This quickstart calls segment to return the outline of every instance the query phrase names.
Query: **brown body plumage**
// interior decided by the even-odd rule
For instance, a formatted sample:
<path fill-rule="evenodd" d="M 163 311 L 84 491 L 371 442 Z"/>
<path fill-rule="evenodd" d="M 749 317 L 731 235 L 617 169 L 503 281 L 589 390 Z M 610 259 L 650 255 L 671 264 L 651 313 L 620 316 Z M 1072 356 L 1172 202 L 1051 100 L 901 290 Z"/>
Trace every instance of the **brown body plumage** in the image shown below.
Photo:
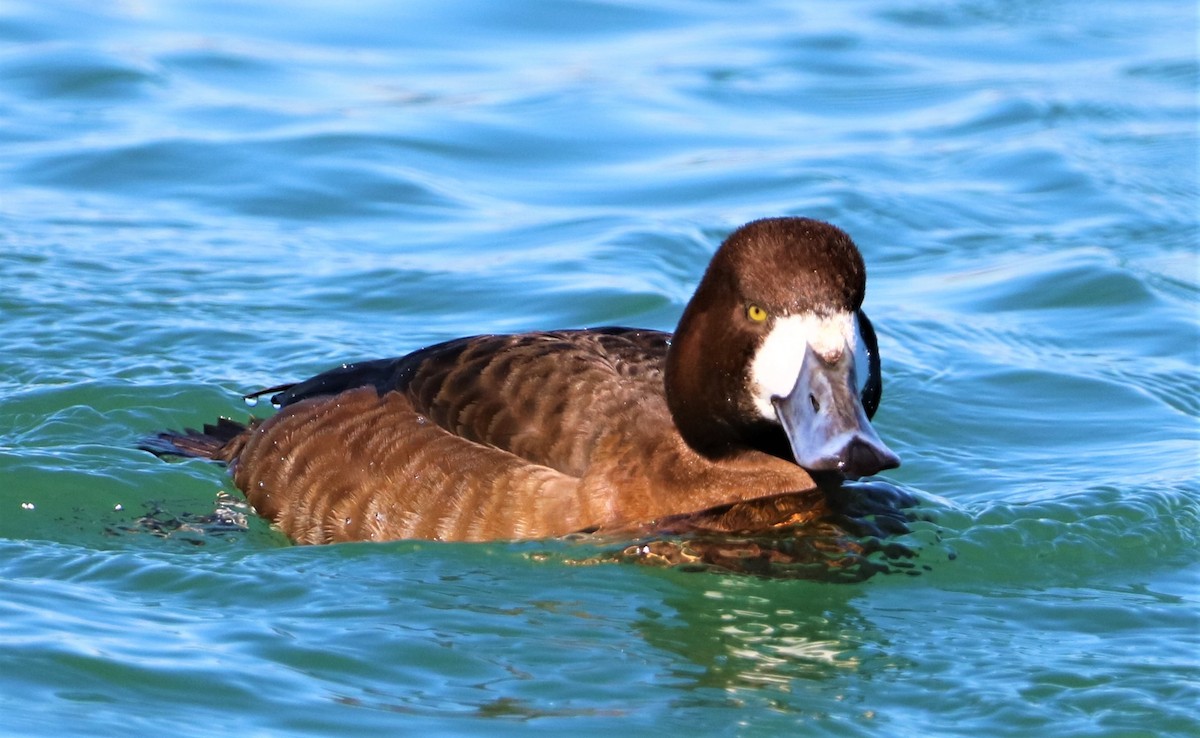
<path fill-rule="evenodd" d="M 154 451 L 212 458 L 229 464 L 234 480 L 256 510 L 301 543 L 414 538 L 467 541 L 553 537 L 583 531 L 643 530 L 659 521 L 689 520 L 702 529 L 738 530 L 804 523 L 830 514 L 826 493 L 797 461 L 782 427 L 752 410 L 756 384 L 749 367 L 771 326 L 745 315 L 749 304 L 772 316 L 859 311 L 865 279 L 861 259 L 846 235 L 829 225 L 804 219 L 773 219 L 744 226 L 719 250 L 675 334 L 622 328 L 479 336 L 450 341 L 398 358 L 347 365 L 300 383 L 274 388 L 278 414 L 244 427 L 226 420 L 201 432 L 161 434 L 149 447 Z M 883 456 L 867 463 L 871 473 L 890 464 Z M 863 391 L 869 415 L 879 396 L 875 386 L 873 400 Z"/>

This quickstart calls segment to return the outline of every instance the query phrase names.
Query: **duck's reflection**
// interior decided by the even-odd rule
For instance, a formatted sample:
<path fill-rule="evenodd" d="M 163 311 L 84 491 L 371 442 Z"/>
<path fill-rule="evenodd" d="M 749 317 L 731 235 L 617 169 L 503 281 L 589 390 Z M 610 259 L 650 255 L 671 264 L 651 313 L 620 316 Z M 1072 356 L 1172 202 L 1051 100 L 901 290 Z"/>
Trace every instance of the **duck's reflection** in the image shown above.
<path fill-rule="evenodd" d="M 673 663 L 671 676 L 680 679 L 685 690 L 698 700 L 737 699 L 738 690 L 769 687 L 792 691 L 797 679 L 826 681 L 860 669 L 865 661 L 886 658 L 886 646 L 876 628 L 852 603 L 864 594 L 860 587 L 833 587 L 811 583 L 769 584 L 752 577 L 699 577 L 694 580 L 705 584 L 703 589 L 665 598 L 662 604 L 674 611 L 670 615 L 645 612 L 637 626 L 648 644 L 683 657 Z M 693 689 L 720 689 L 723 697 Z"/>
<path fill-rule="evenodd" d="M 910 524 L 917 516 L 913 509 L 917 499 L 909 493 L 884 481 L 842 484 L 825 490 L 827 513 L 817 518 L 806 515 L 814 505 L 799 495 L 787 495 L 726 505 L 657 522 L 636 541 L 611 555 L 618 560 L 696 570 L 715 570 L 779 578 L 831 581 L 861 581 L 883 572 L 914 571 L 915 550 L 898 538 L 910 532 Z"/>

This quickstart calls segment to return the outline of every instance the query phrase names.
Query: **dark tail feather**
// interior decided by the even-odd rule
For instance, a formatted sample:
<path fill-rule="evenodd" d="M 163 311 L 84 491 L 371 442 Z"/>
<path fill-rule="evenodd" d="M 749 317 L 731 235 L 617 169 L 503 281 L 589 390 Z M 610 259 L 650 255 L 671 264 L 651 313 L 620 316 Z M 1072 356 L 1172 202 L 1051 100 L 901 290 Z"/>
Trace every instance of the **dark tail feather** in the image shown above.
<path fill-rule="evenodd" d="M 206 423 L 201 431 L 190 428 L 185 429 L 182 433 L 173 431 L 162 432 L 141 442 L 138 447 L 159 456 L 178 456 L 211 459 L 222 461 L 228 460 L 226 455 L 221 453 L 230 443 L 247 429 L 246 425 L 221 417 L 215 425 Z"/>

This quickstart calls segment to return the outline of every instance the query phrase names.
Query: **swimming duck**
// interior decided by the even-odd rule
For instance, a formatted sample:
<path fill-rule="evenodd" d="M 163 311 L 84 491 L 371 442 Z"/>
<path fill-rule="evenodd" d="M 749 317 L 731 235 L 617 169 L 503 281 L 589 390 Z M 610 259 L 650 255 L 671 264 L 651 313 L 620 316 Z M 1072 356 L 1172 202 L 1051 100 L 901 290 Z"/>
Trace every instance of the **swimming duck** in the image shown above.
<path fill-rule="evenodd" d="M 673 333 L 618 327 L 465 337 L 433 345 L 401 357 L 342 365 L 301 382 L 260 390 L 248 398 L 272 393 L 277 415 L 243 424 L 224 419 L 199 431 L 163 432 L 145 446 L 155 452 L 224 461 L 252 506 L 298 543 L 401 539 L 476 541 L 557 537 L 578 532 L 643 531 L 685 520 L 709 530 L 739 530 L 805 523 L 829 514 L 839 480 L 869 476 L 900 464 L 869 423 L 881 398 L 880 362 L 874 328 L 862 310 L 866 277 L 863 259 L 848 234 L 829 224 L 802 217 L 760 219 L 736 229 L 717 250 Z"/>

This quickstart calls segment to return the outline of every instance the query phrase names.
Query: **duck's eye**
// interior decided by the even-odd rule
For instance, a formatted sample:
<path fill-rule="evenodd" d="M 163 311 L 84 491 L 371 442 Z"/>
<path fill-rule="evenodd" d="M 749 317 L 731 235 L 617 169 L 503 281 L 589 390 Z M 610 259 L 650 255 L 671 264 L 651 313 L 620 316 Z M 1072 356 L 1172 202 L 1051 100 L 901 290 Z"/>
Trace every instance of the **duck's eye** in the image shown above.
<path fill-rule="evenodd" d="M 747 308 L 746 312 L 747 318 L 753 322 L 759 323 L 767 320 L 768 316 L 767 311 L 758 305 L 754 304 L 750 304 Z"/>

